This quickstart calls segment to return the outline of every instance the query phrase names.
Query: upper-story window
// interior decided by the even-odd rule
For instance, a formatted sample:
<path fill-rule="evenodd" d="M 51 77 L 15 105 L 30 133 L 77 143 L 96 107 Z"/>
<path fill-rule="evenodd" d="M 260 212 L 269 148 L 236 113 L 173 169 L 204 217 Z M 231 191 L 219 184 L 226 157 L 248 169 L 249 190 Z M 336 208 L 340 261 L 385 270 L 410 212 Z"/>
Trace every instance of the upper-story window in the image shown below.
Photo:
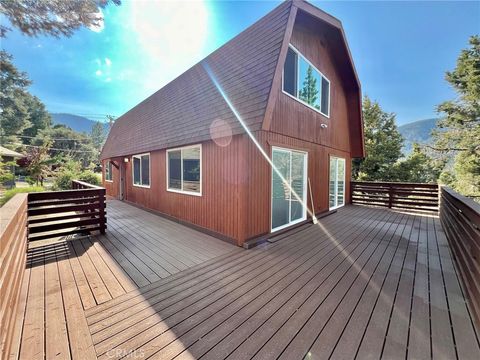
<path fill-rule="evenodd" d="M 105 170 L 105 180 L 110 182 L 113 181 L 112 170 L 112 164 L 110 160 L 109 159 L 106 163 Z"/>
<path fill-rule="evenodd" d="M 283 71 L 283 91 L 308 106 L 318 111 L 329 118 L 330 106 L 330 81 L 294 47 L 290 45 L 288 49 Z"/>

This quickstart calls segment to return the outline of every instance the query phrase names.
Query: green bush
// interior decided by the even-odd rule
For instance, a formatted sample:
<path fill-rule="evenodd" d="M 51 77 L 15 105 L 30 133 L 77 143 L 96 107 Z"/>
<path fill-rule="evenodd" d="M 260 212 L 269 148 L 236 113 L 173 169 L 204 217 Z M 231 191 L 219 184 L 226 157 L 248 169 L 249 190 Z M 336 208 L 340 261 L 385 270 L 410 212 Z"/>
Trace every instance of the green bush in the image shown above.
<path fill-rule="evenodd" d="M 86 182 L 93 185 L 99 185 L 101 184 L 97 175 L 93 171 L 89 170 L 85 170 L 78 172 L 71 169 L 67 168 L 59 172 L 58 172 L 55 180 L 54 187 L 55 190 L 67 190 L 71 189 L 72 180 L 78 180 Z"/>
<path fill-rule="evenodd" d="M 30 186 L 32 187 L 14 188 L 6 191 L 0 198 L 0 206 L 2 206 L 7 202 L 15 195 L 19 193 L 37 192 L 41 192 L 44 191 L 44 188 L 39 186 Z"/>
<path fill-rule="evenodd" d="M 100 185 L 101 183 L 97 174 L 90 170 L 85 170 L 81 172 L 78 177 L 77 180 L 83 181 L 93 185 Z"/>

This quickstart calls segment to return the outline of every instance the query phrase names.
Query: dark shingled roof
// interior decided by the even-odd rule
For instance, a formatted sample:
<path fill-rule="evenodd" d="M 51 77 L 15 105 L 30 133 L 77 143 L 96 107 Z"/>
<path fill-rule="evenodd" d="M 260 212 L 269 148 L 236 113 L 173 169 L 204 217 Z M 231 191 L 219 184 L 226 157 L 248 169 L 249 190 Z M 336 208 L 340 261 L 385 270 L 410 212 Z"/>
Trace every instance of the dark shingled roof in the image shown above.
<path fill-rule="evenodd" d="M 232 134 L 244 133 L 243 129 L 206 72 L 205 65 L 209 67 L 230 100 L 249 128 L 253 131 L 261 129 L 267 103 L 286 28 L 292 2 L 288 1 L 280 5 L 271 12 L 204 59 L 119 118 L 114 124 L 102 151 L 101 158 L 104 159 L 205 141 L 211 139 L 211 127 L 215 120 L 224 120 L 220 131 L 225 130 L 225 122 L 232 128 Z"/>

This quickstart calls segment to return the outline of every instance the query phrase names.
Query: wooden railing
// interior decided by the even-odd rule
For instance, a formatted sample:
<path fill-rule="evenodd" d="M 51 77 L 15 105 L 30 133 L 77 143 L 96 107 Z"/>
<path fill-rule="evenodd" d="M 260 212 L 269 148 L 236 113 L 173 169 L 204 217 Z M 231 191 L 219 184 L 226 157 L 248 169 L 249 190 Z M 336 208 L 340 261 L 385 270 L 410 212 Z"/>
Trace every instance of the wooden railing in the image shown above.
<path fill-rule="evenodd" d="M 89 234 L 94 231 L 105 233 L 106 228 L 105 195 L 105 189 L 101 187 L 78 181 L 72 181 L 72 187 L 75 190 L 28 193 L 28 240 L 32 241 L 77 234 Z"/>
<path fill-rule="evenodd" d="M 438 212 L 439 201 L 438 184 L 407 183 L 385 182 L 363 182 L 351 181 L 351 198 L 353 204 L 370 205 L 380 206 L 404 210 L 427 212 Z"/>
<path fill-rule="evenodd" d="M 15 323 L 15 318 L 21 286 L 25 270 L 26 262 L 27 238 L 27 194 L 17 194 L 4 205 L 0 210 L 0 255 L 1 259 L 0 272 L 0 340 L 1 344 L 0 355 L 0 359 L 7 359 L 12 345 Z"/>
<path fill-rule="evenodd" d="M 480 205 L 472 200 L 461 195 L 446 187 L 441 187 L 440 214 L 440 219 L 454 256 L 455 262 L 474 316 L 478 324 L 480 324 Z"/>

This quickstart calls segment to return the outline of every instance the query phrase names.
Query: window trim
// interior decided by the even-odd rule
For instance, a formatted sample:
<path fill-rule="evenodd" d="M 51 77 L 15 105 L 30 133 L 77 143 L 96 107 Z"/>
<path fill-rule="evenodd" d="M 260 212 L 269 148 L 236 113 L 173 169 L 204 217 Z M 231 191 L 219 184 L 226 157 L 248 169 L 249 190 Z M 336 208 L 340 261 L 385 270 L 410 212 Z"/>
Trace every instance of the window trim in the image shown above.
<path fill-rule="evenodd" d="M 105 173 L 105 181 L 111 183 L 113 182 L 113 170 L 111 160 L 107 160 L 107 166 L 106 164 L 104 175 Z M 110 180 L 108 179 L 107 178 L 107 169 L 110 176 Z"/>
<path fill-rule="evenodd" d="M 297 83 L 297 96 L 294 96 L 284 90 L 284 66 L 282 69 L 282 85 L 281 83 L 282 92 L 291 98 L 297 101 L 327 118 L 330 119 L 331 103 L 331 83 L 329 79 L 314 65 L 297 49 L 291 44 L 289 44 L 289 48 L 296 52 L 297 56 L 297 81 L 299 81 L 299 77 L 300 69 L 298 60 L 300 56 L 315 70 L 327 81 L 329 85 L 328 108 L 328 115 L 322 112 L 321 110 L 314 107 L 299 98 L 299 93 L 300 89 Z M 320 105 L 321 103 L 322 89 L 322 85 L 320 82 Z"/>
<path fill-rule="evenodd" d="M 196 145 L 191 145 L 174 148 L 168 149 L 166 151 L 166 159 L 165 163 L 166 167 L 166 191 L 170 192 L 188 195 L 197 196 L 201 197 L 202 195 L 203 172 L 202 169 L 202 144 L 194 144 Z M 200 192 L 187 191 L 180 189 L 175 189 L 169 188 L 169 161 L 168 154 L 171 152 L 180 150 L 185 149 L 189 149 L 193 148 L 200 148 Z M 183 158 L 181 154 L 181 185 L 183 189 Z"/>
<path fill-rule="evenodd" d="M 151 156 L 150 152 L 146 153 L 138 154 L 131 156 L 132 172 L 132 185 L 135 187 L 146 188 L 150 188 L 151 186 Z M 142 177 L 142 173 L 141 169 L 142 169 L 141 161 L 141 157 L 147 155 L 148 155 L 149 159 L 149 185 L 137 184 L 135 184 L 134 179 L 134 158 L 138 158 L 140 161 L 140 180 Z"/>
<path fill-rule="evenodd" d="M 329 210 L 334 210 L 342 207 L 345 206 L 346 201 L 346 196 L 345 192 L 346 188 L 346 159 L 338 156 L 330 155 L 329 158 L 329 168 L 330 166 L 330 162 L 332 159 L 336 159 L 338 164 L 338 160 L 343 160 L 344 164 L 344 169 L 343 190 L 343 203 L 339 205 L 339 204 L 336 205 L 332 207 L 329 206 Z M 335 201 L 337 204 L 338 191 L 337 187 L 335 187 Z M 335 179 L 338 179 L 338 165 L 337 165 L 335 169 Z M 329 185 L 330 183 L 330 170 L 329 172 Z M 328 193 L 329 197 L 330 197 L 330 192 Z"/>

